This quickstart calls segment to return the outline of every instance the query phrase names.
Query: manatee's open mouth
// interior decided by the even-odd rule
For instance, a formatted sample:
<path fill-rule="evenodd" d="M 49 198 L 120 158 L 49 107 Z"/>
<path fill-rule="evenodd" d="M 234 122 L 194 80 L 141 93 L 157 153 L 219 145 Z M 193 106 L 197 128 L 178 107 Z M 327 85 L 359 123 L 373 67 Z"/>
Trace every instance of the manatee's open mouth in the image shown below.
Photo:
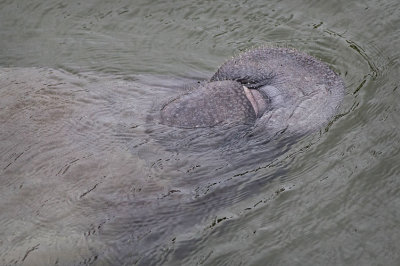
<path fill-rule="evenodd" d="M 264 113 L 267 108 L 267 100 L 265 96 L 259 91 L 255 89 L 250 89 L 245 86 L 243 86 L 244 91 L 247 98 L 250 102 L 254 110 L 257 117 L 260 117 Z"/>

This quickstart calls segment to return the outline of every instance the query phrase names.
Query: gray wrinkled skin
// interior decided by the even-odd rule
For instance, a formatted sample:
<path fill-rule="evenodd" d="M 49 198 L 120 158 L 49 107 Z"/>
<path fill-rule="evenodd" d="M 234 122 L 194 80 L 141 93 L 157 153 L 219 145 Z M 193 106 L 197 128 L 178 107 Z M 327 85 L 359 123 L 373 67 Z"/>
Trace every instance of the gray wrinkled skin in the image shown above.
<path fill-rule="evenodd" d="M 225 80 L 227 81 L 218 81 L 206 83 L 193 91 L 178 98 L 170 102 L 161 109 L 161 119 L 162 123 L 171 126 L 176 126 L 182 128 L 191 128 L 208 127 L 218 125 L 222 123 L 239 123 L 250 124 L 254 123 L 256 116 L 250 102 L 246 97 L 242 86 L 239 82 Z"/>
<path fill-rule="evenodd" d="M 171 126 L 189 128 L 213 126 L 222 123 L 228 124 L 234 121 L 238 123 L 250 123 L 252 133 L 258 133 L 267 132 L 274 135 L 279 132 L 304 133 L 318 128 L 325 124 L 335 113 L 344 95 L 345 86 L 341 78 L 326 65 L 313 57 L 295 50 L 286 48 L 270 48 L 264 47 L 245 52 L 223 64 L 210 79 L 209 83 L 184 95 L 165 105 L 161 112 L 161 123 Z M 238 83 L 248 88 L 256 102 L 263 107 L 248 109 L 250 99 L 235 90 L 240 90 Z M 229 113 L 225 120 L 223 115 L 214 116 L 221 113 Z M 217 83 L 229 80 L 236 83 Z M 232 84 L 232 88 L 228 88 L 228 84 Z M 223 97 L 226 93 L 230 97 Z"/>

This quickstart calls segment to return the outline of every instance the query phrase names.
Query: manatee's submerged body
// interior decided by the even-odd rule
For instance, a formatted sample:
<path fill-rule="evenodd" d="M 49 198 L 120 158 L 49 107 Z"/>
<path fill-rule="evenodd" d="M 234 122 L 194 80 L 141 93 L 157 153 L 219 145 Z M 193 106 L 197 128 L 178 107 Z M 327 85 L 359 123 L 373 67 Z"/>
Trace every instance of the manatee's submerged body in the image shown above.
<path fill-rule="evenodd" d="M 161 123 L 170 126 L 184 128 L 211 127 L 221 124 L 247 124 L 251 126 L 253 131 L 262 130 L 305 132 L 320 126 L 327 121 L 335 112 L 344 94 L 344 84 L 341 78 L 326 65 L 313 57 L 292 49 L 282 48 L 258 48 L 244 53 L 224 63 L 210 79 L 199 87 L 175 99 L 164 105 L 161 111 Z"/>

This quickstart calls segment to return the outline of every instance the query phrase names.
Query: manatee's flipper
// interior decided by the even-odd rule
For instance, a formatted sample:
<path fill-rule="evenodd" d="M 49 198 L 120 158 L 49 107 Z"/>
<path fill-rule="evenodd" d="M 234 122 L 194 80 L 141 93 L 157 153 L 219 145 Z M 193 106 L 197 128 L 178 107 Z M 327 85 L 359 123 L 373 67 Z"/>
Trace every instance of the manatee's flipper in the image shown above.
<path fill-rule="evenodd" d="M 239 83 L 234 81 L 216 81 L 207 83 L 194 90 L 187 94 L 181 96 L 164 105 L 161 111 L 161 123 L 170 126 L 185 128 L 211 127 L 217 125 L 230 123 L 237 124 L 254 124 L 256 117 L 256 113 L 250 101 L 246 96 L 243 86 Z"/>

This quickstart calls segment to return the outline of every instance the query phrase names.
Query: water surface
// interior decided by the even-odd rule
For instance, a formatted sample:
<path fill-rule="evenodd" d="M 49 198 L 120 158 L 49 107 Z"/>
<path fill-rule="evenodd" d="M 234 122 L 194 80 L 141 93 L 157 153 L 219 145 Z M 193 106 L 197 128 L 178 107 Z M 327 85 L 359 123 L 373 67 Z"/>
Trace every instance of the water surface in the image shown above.
<path fill-rule="evenodd" d="M 399 147 L 400 139 L 399 90 L 400 4 L 396 1 L 346 1 L 326 2 L 305 0 L 301 2 L 279 1 L 120 1 L 113 3 L 92 1 L 0 1 L 0 261 L 2 265 L 361 265 L 399 265 L 400 216 Z M 190 84 L 209 78 L 223 62 L 241 51 L 263 45 L 292 47 L 319 58 L 339 74 L 346 84 L 346 96 L 336 116 L 320 130 L 294 141 L 278 137 L 270 142 L 246 143 L 224 144 L 211 148 L 206 136 L 178 139 L 165 127 L 149 124 L 148 115 L 160 101 L 182 92 Z"/>

